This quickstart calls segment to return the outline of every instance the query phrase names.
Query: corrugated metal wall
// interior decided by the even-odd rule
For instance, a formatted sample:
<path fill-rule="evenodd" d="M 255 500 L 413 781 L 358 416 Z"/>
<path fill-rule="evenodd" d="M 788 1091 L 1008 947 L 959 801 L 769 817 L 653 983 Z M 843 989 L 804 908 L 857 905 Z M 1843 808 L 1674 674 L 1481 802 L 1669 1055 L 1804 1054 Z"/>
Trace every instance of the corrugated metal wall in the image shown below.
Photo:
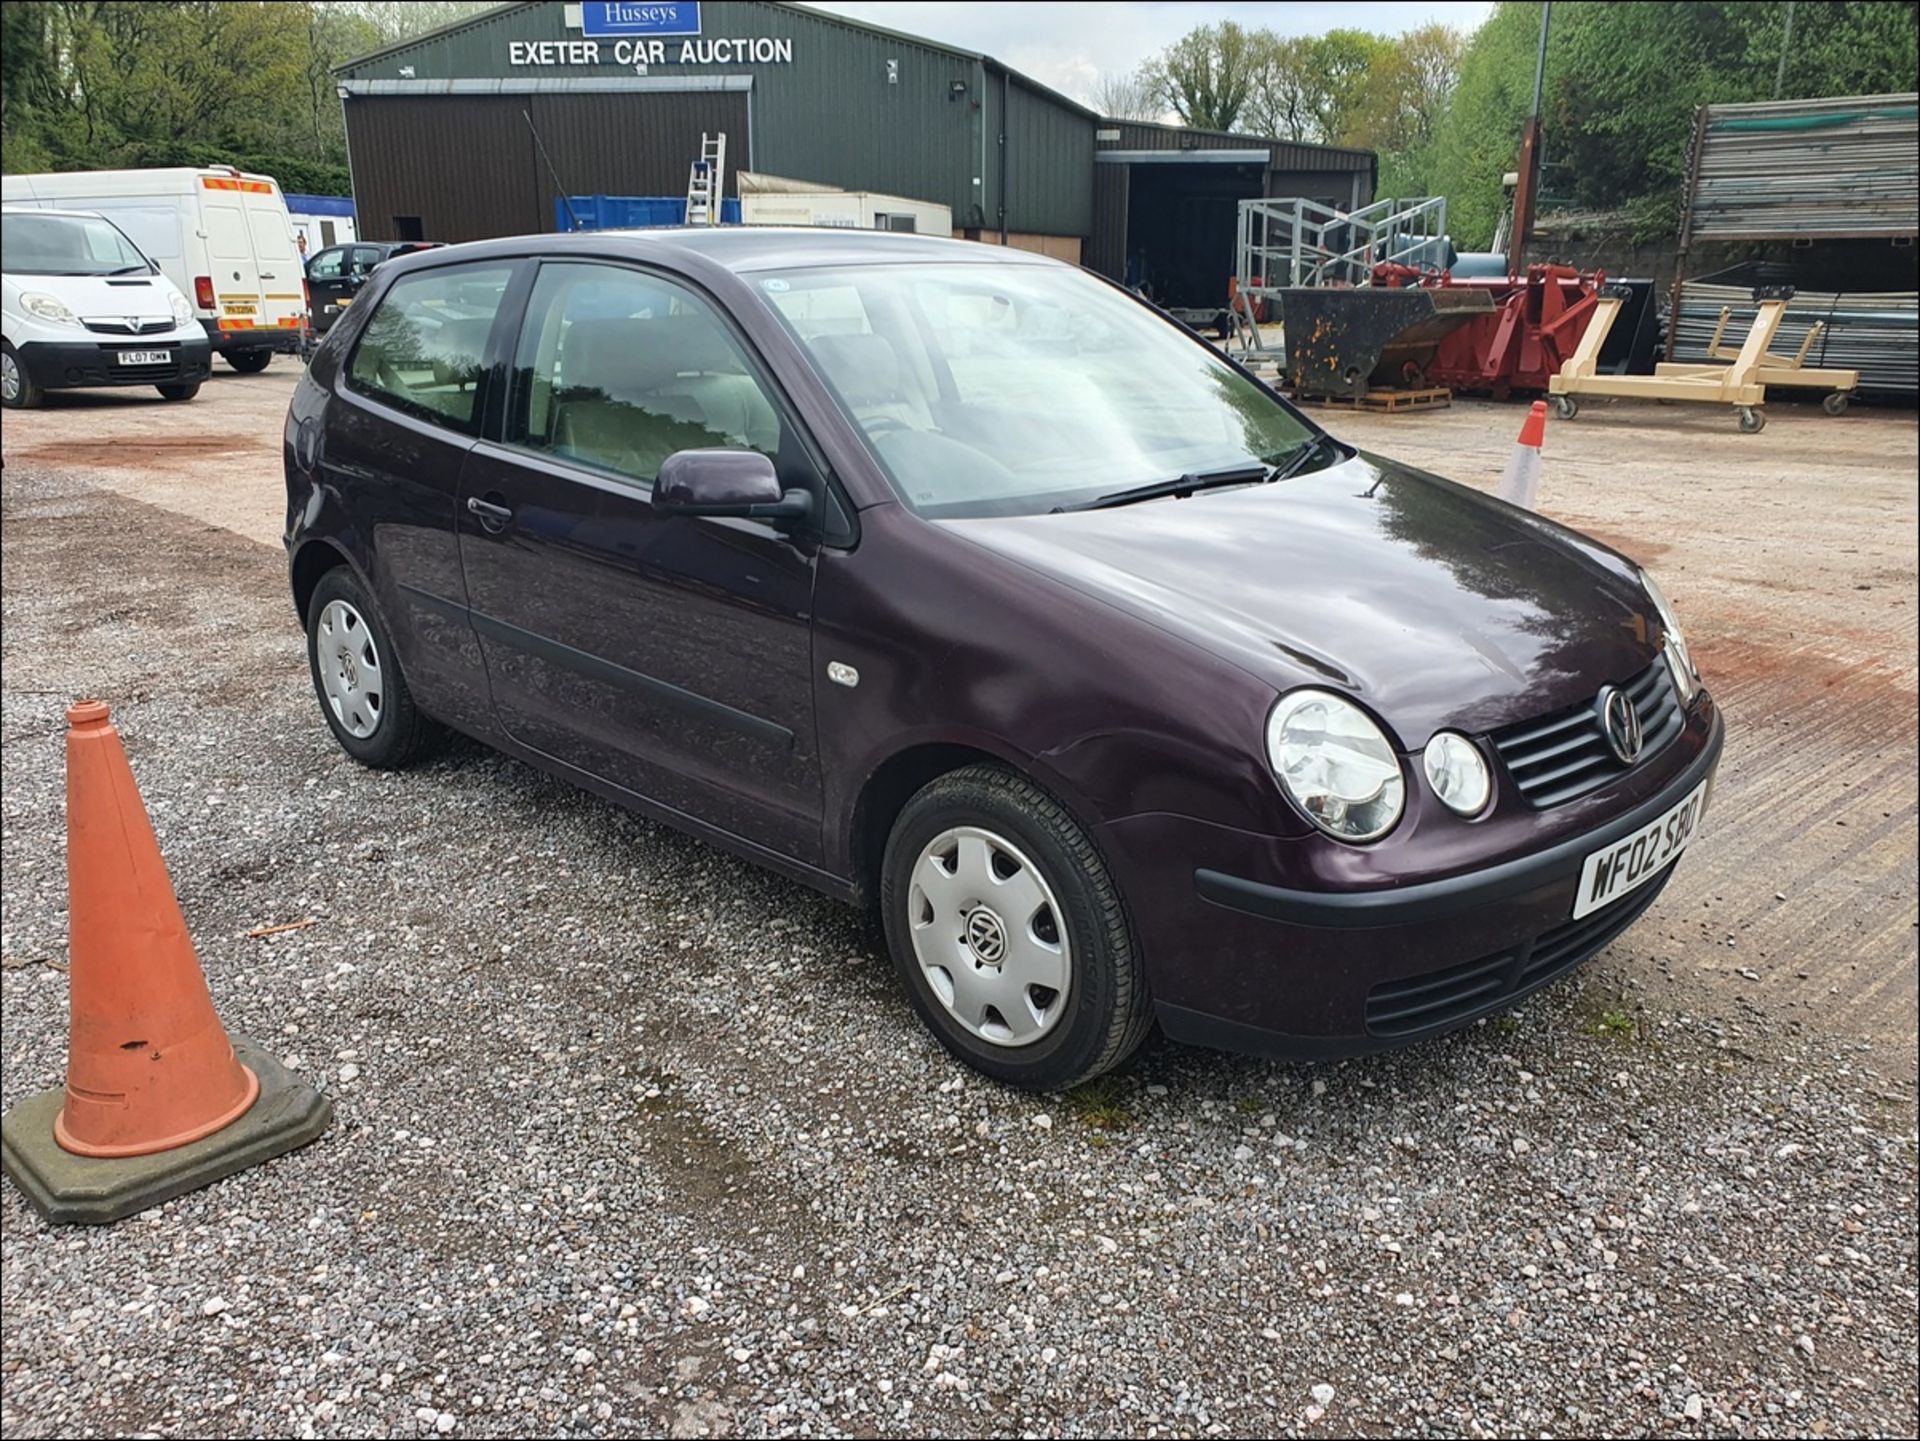
<path fill-rule="evenodd" d="M 450 242 L 552 230 L 557 188 L 535 145 L 525 117 L 531 116 L 569 193 L 684 195 L 688 170 L 706 130 L 746 136 L 748 99 L 744 92 L 711 92 L 405 96 L 351 96 L 345 105 L 361 236 L 370 239 L 399 239 L 395 216 L 419 216 L 425 238 Z M 729 147 L 729 180 L 746 158 Z"/>
<path fill-rule="evenodd" d="M 374 240 L 399 239 L 394 216 L 420 216 L 424 237 L 447 242 L 551 229 L 551 221 L 541 218 L 537 152 L 517 106 L 500 97 L 434 96 L 349 97 L 345 102 L 359 236 Z"/>
<path fill-rule="evenodd" d="M 1083 257 L 1085 265 L 1112 279 L 1124 280 L 1130 166 L 1117 164 L 1094 165 L 1093 187 L 1094 195 L 1092 232 Z"/>
<path fill-rule="evenodd" d="M 1094 119 L 1064 107 L 1012 77 L 1007 87 L 1007 183 L 1008 229 L 1015 231 L 1087 236 L 1093 227 L 1094 183 Z M 990 218 L 998 203 L 996 196 L 989 195 Z"/>
<path fill-rule="evenodd" d="M 1301 144 L 1253 136 L 1128 121 L 1102 122 L 1103 131 L 1118 130 L 1119 138 L 1100 142 L 1100 149 L 1169 151 L 1184 150 L 1238 150 L 1262 148 L 1269 152 L 1269 168 L 1282 171 L 1341 172 L 1363 171 L 1371 174 L 1375 161 L 1372 151 Z"/>
<path fill-rule="evenodd" d="M 760 170 L 854 190 L 874 190 L 948 204 L 958 226 L 998 226 L 1000 73 L 973 55 L 856 25 L 826 14 L 752 0 L 703 0 L 702 38 L 765 37 L 792 41 L 792 63 L 650 65 L 647 79 L 721 75 L 752 78 L 752 131 L 750 148 L 744 121 L 729 129 L 730 155 Z M 632 67 L 613 64 L 611 42 L 602 42 L 599 65 L 515 66 L 509 63 L 512 41 L 580 41 L 580 32 L 566 30 L 562 3 L 531 3 L 489 13 L 461 27 L 345 68 L 344 79 L 413 82 L 496 79 L 542 83 L 636 79 Z M 1091 230 L 1093 118 L 1015 78 L 1012 85 L 1008 222 L 1011 229 L 1084 236 Z M 413 144 L 412 136 L 369 131 L 354 147 L 356 170 L 375 148 Z M 693 151 L 681 147 L 672 160 L 680 175 L 663 193 L 680 193 Z M 567 171 L 561 149 L 547 137 L 555 162 Z M 668 57 L 677 57 L 681 39 L 666 40 Z"/>

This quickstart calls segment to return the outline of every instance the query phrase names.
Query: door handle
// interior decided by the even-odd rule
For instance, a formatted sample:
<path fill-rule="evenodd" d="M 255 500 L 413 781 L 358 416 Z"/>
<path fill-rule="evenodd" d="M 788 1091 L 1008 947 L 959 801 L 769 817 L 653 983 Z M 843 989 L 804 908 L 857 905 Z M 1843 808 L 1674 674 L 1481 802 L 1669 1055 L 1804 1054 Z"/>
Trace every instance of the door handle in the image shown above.
<path fill-rule="evenodd" d="M 511 520 L 513 513 L 509 507 L 484 500 L 478 497 L 468 497 L 465 508 L 477 518 L 483 529 L 496 533 L 504 529 Z"/>

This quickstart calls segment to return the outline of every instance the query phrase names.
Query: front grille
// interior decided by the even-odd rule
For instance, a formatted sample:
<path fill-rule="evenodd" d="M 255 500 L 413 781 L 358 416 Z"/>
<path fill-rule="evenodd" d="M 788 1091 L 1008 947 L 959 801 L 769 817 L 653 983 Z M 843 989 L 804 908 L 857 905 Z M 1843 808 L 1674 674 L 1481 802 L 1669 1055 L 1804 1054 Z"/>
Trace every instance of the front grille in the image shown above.
<path fill-rule="evenodd" d="M 161 333 L 174 329 L 177 323 L 170 319 L 129 321 L 124 319 L 86 319 L 82 322 L 88 330 L 98 333 L 125 335 L 144 335 Z"/>
<path fill-rule="evenodd" d="M 1375 985 L 1368 993 L 1365 1012 L 1368 1034 L 1385 1038 L 1407 1038 L 1457 1025 L 1494 1009 L 1568 971 L 1598 953 L 1629 927 L 1652 903 L 1673 875 L 1671 863 L 1665 871 L 1628 895 L 1591 914 L 1548 931 L 1519 946 L 1457 966 Z"/>
<path fill-rule="evenodd" d="M 1535 807 L 1550 807 L 1588 794 L 1630 769 L 1616 757 L 1604 733 L 1597 704 L 1589 701 L 1538 720 L 1524 722 L 1493 733 L 1490 738 L 1521 794 Z M 1644 670 L 1619 686 L 1632 701 L 1641 721 L 1642 748 L 1636 764 L 1652 756 L 1679 733 L 1685 717 L 1665 655 L 1660 655 Z"/>

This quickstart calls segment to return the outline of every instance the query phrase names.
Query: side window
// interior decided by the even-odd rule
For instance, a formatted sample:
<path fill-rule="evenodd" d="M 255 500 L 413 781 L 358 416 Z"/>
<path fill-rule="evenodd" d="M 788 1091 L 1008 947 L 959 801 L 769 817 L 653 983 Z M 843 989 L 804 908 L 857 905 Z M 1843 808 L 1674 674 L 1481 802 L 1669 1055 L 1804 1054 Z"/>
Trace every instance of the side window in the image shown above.
<path fill-rule="evenodd" d="M 309 265 L 309 275 L 313 280 L 337 280 L 343 275 L 343 261 L 345 252 L 338 249 L 328 249 L 313 258 Z"/>
<path fill-rule="evenodd" d="M 380 252 L 373 246 L 356 246 L 351 250 L 348 273 L 356 277 L 365 275 L 381 260 Z"/>
<path fill-rule="evenodd" d="M 745 448 L 774 457 L 780 449 L 782 422 L 741 348 L 706 302 L 681 286 L 640 272 L 596 264 L 544 264 L 532 292 L 515 362 L 515 406 L 507 434 L 513 444 L 652 484 L 667 456 L 684 449 Z"/>
<path fill-rule="evenodd" d="M 459 266 L 430 271 L 401 279 L 383 296 L 359 341 L 348 370 L 352 389 L 394 403 L 400 408 L 471 432 L 477 422 L 486 341 L 512 271 L 507 267 Z"/>

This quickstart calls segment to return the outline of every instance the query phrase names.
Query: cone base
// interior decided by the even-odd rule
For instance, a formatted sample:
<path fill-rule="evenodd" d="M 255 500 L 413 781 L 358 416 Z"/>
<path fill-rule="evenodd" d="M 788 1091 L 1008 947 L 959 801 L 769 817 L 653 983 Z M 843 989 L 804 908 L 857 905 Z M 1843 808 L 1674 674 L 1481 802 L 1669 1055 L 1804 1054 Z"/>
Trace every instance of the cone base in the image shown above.
<path fill-rule="evenodd" d="M 96 1158 L 72 1154 L 56 1141 L 53 1128 L 65 1098 L 64 1089 L 41 1093 L 19 1103 L 0 1121 L 0 1157 L 6 1173 L 41 1215 L 58 1224 L 104 1224 L 129 1216 L 298 1148 L 322 1134 L 332 1119 L 332 1103 L 265 1052 L 236 1036 L 232 1043 L 241 1062 L 259 1078 L 259 1096 L 244 1114 L 214 1133 L 169 1150 L 125 1158 Z"/>
<path fill-rule="evenodd" d="M 226 1112 L 180 1133 L 133 1145 L 121 1146 L 97 1146 L 79 1139 L 70 1134 L 65 1124 L 65 1107 L 54 1121 L 55 1139 L 63 1148 L 78 1155 L 97 1158 L 117 1158 L 139 1156 L 177 1148 L 208 1136 L 222 1129 L 246 1113 L 258 1098 L 261 1087 L 256 1074 L 242 1063 L 239 1068 L 245 1079 L 239 1098 Z"/>

